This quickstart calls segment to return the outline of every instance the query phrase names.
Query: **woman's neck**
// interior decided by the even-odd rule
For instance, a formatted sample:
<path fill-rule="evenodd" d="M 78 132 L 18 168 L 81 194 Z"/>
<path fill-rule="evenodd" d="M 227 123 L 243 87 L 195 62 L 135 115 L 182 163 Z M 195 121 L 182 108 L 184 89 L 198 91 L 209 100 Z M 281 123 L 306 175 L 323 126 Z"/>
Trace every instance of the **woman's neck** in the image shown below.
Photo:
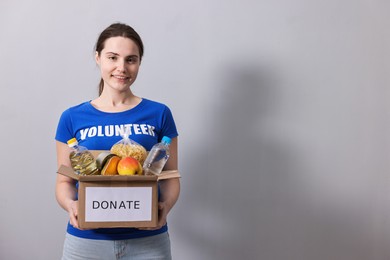
<path fill-rule="evenodd" d="M 138 105 L 141 101 L 142 99 L 139 97 L 134 95 L 130 90 L 126 92 L 118 93 L 112 93 L 103 90 L 102 94 L 97 98 L 91 101 L 91 104 L 96 108 L 102 111 L 107 112 L 119 112 L 131 109 Z"/>

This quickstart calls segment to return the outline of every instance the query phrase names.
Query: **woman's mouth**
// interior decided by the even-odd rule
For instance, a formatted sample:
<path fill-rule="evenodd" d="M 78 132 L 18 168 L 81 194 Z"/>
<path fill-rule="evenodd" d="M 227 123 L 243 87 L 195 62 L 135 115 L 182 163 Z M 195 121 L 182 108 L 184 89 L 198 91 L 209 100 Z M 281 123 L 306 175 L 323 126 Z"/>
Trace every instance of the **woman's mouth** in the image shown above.
<path fill-rule="evenodd" d="M 120 75 L 112 75 L 113 77 L 119 80 L 123 80 L 122 81 L 129 79 L 129 77 Z"/>

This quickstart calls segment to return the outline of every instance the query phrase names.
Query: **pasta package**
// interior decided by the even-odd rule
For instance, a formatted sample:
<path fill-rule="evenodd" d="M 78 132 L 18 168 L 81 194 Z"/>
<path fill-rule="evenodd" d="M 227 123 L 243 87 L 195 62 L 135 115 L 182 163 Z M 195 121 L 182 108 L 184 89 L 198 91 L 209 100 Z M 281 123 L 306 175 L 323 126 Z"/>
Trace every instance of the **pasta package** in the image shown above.
<path fill-rule="evenodd" d="M 118 156 L 123 158 L 124 157 L 132 157 L 136 159 L 140 162 L 142 166 L 147 156 L 147 152 L 144 147 L 133 140 L 129 138 L 129 132 L 130 129 L 126 127 L 125 129 L 126 130 L 121 133 L 122 139 L 113 145 L 110 150 L 110 153 Z"/>

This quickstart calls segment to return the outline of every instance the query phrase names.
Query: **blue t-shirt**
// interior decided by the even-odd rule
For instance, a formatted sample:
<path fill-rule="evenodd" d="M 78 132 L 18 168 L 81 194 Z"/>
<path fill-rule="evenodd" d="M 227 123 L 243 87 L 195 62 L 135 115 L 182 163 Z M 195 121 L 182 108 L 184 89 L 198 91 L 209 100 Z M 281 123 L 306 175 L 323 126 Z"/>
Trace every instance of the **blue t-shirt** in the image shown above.
<path fill-rule="evenodd" d="M 171 138 L 177 137 L 178 133 L 176 127 L 171 111 L 166 105 L 146 99 L 143 99 L 135 108 L 121 112 L 103 112 L 93 107 L 89 101 L 70 108 L 64 111 L 61 116 L 58 125 L 55 138 L 57 141 L 65 143 L 70 139 L 74 137 L 78 140 L 79 144 L 91 150 L 110 150 L 113 145 L 122 139 L 121 134 L 126 127 L 130 130 L 129 138 L 145 147 L 146 150 L 150 150 L 154 144 L 160 142 L 163 136 L 167 136 Z M 136 238 L 159 234 L 167 231 L 167 225 L 157 230 L 141 230 L 133 228 L 107 228 L 87 230 L 80 230 L 75 228 L 68 223 L 67 232 L 78 237 L 94 239 L 114 240 Z"/>

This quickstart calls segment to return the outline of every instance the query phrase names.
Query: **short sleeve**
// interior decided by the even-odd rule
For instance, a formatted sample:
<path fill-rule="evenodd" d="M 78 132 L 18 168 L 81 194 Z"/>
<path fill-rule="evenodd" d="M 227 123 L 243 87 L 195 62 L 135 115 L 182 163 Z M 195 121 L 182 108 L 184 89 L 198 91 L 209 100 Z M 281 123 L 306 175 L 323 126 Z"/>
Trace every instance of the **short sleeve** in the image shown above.
<path fill-rule="evenodd" d="M 71 117 L 69 109 L 65 111 L 64 111 L 60 117 L 57 128 L 56 132 L 55 139 L 56 140 L 60 142 L 65 143 L 70 139 L 74 137 Z"/>
<path fill-rule="evenodd" d="M 176 126 L 171 110 L 166 106 L 164 110 L 163 117 L 162 127 L 161 134 L 161 139 L 163 135 L 171 138 L 177 137 L 178 136 L 178 132 Z"/>

